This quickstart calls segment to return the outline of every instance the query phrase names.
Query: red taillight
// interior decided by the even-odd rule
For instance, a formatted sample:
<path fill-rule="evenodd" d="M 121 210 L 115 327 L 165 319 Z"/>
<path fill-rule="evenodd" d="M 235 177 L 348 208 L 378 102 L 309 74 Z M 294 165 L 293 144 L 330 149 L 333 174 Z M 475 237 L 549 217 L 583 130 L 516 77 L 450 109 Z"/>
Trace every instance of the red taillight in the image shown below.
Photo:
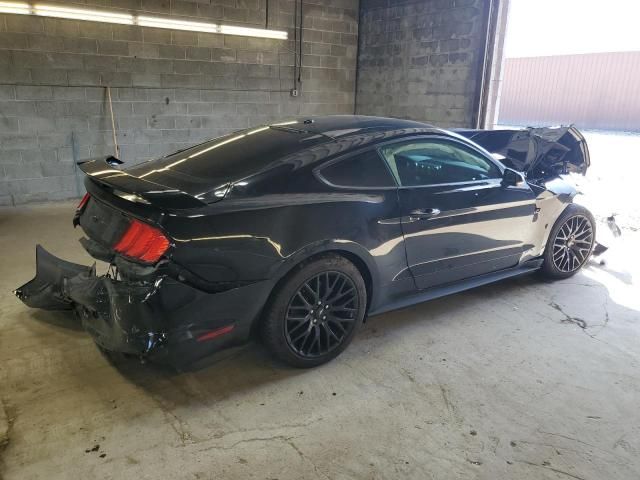
<path fill-rule="evenodd" d="M 114 247 L 114 250 L 126 256 L 140 260 L 149 263 L 156 263 L 169 248 L 169 241 L 163 233 L 158 229 L 140 221 L 133 219 L 127 230 Z"/>
<path fill-rule="evenodd" d="M 85 193 L 85 195 L 83 196 L 76 209 L 76 211 L 82 211 L 86 205 L 90 198 L 90 197 L 89 193 Z"/>

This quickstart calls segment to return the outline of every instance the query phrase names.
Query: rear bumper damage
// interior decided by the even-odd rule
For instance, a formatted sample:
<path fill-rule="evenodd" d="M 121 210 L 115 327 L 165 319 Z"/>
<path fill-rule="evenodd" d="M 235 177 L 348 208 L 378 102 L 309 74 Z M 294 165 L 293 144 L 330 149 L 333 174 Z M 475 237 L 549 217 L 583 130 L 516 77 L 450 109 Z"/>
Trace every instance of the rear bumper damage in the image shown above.
<path fill-rule="evenodd" d="M 48 310 L 73 310 L 85 329 L 99 346 L 108 351 L 121 352 L 176 366 L 185 365 L 221 349 L 244 342 L 248 339 L 253 320 L 259 313 L 260 301 L 247 301 L 247 297 L 256 300 L 265 296 L 268 291 L 266 282 L 259 282 L 215 294 L 204 292 L 164 275 L 152 276 L 148 279 L 136 281 L 120 279 L 112 274 L 96 275 L 96 266 L 89 267 L 61 260 L 38 245 L 36 249 L 36 277 L 15 291 L 16 296 L 28 306 Z"/>

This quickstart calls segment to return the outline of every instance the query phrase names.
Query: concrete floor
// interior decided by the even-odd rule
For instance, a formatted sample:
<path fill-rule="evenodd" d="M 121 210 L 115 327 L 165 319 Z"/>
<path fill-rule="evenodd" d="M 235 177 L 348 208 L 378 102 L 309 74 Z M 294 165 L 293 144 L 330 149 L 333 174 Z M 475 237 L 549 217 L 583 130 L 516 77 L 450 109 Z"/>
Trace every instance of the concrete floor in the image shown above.
<path fill-rule="evenodd" d="M 71 228 L 72 203 L 0 211 L 0 251 L 3 257 L 0 284 L 0 395 L 10 423 L 8 444 L 1 453 L 0 477 L 8 479 L 104 478 L 273 479 L 419 478 L 534 479 L 640 479 L 640 300 L 636 283 L 640 270 L 636 248 L 640 235 L 627 232 L 604 268 L 594 264 L 570 280 L 547 284 L 533 277 L 512 280 L 370 319 L 348 350 L 331 364 L 312 370 L 293 370 L 274 362 L 258 344 L 232 351 L 207 368 L 181 375 L 128 362 L 115 367 L 102 356 L 89 338 L 67 316 L 29 310 L 13 297 L 10 290 L 33 277 L 35 243 L 41 242 L 56 255 L 78 262 L 91 261 L 75 240 L 81 233 Z"/>

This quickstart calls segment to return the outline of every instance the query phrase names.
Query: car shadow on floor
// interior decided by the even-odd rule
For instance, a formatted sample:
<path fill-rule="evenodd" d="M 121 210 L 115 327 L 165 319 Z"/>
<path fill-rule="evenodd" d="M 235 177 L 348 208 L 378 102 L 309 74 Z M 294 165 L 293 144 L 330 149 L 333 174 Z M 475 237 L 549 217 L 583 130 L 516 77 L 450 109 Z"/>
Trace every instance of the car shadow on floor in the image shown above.
<path fill-rule="evenodd" d="M 120 375 L 143 390 L 160 405 L 185 406 L 195 403 L 214 404 L 219 400 L 237 396 L 268 384 L 276 385 L 296 377 L 305 377 L 309 375 L 327 375 L 322 371 L 331 372 L 352 355 L 376 355 L 376 350 L 385 348 L 395 335 L 401 335 L 407 331 L 415 331 L 416 326 L 424 330 L 424 335 L 428 337 L 430 329 L 456 321 L 471 311 L 478 313 L 478 321 L 483 321 L 482 315 L 492 315 L 492 302 L 510 302 L 515 298 L 523 298 L 537 292 L 542 297 L 539 302 L 534 299 L 532 309 L 544 309 L 555 316 L 552 321 L 565 323 L 563 305 L 556 305 L 553 301 L 554 295 L 562 289 L 592 287 L 604 288 L 602 295 L 606 296 L 610 308 L 626 308 L 611 301 L 607 286 L 581 273 L 565 281 L 549 282 L 534 274 L 505 280 L 368 319 L 345 354 L 326 365 L 309 370 L 292 368 L 272 358 L 267 350 L 256 340 L 245 345 L 220 352 L 180 371 L 151 363 L 140 363 L 138 359 L 109 355 L 104 355 Z M 75 330 L 80 328 L 69 313 L 55 314 L 48 312 L 38 312 L 33 318 L 60 326 L 66 325 Z M 592 264 L 585 270 L 594 272 L 602 267 Z M 511 307 L 501 306 L 507 313 Z"/>

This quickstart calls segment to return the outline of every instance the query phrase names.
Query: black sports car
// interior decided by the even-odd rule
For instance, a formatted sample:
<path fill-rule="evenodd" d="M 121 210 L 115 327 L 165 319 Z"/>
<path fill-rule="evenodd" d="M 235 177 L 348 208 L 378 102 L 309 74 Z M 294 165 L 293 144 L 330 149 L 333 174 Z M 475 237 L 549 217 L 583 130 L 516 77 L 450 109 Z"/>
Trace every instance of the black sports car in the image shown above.
<path fill-rule="evenodd" d="M 328 116 L 277 123 L 236 132 L 158 159 L 122 169 L 120 160 L 110 157 L 82 163 L 87 193 L 78 206 L 73 222 L 87 233 L 80 243 L 94 258 L 110 263 L 106 274 L 97 276 L 96 269 L 60 260 L 37 246 L 37 276 L 15 292 L 28 306 L 49 309 L 73 309 L 101 348 L 181 365 L 259 335 L 277 357 L 297 367 L 315 366 L 331 359 L 345 349 L 366 317 L 509 277 L 539 270 L 551 278 L 568 278 L 585 264 L 594 247 L 595 227 L 591 213 L 572 202 L 576 190 L 559 176 L 571 172 L 585 173 L 590 161 L 584 137 L 573 127 L 490 131 L 466 130 L 455 133 L 412 121 L 360 116 Z"/>

